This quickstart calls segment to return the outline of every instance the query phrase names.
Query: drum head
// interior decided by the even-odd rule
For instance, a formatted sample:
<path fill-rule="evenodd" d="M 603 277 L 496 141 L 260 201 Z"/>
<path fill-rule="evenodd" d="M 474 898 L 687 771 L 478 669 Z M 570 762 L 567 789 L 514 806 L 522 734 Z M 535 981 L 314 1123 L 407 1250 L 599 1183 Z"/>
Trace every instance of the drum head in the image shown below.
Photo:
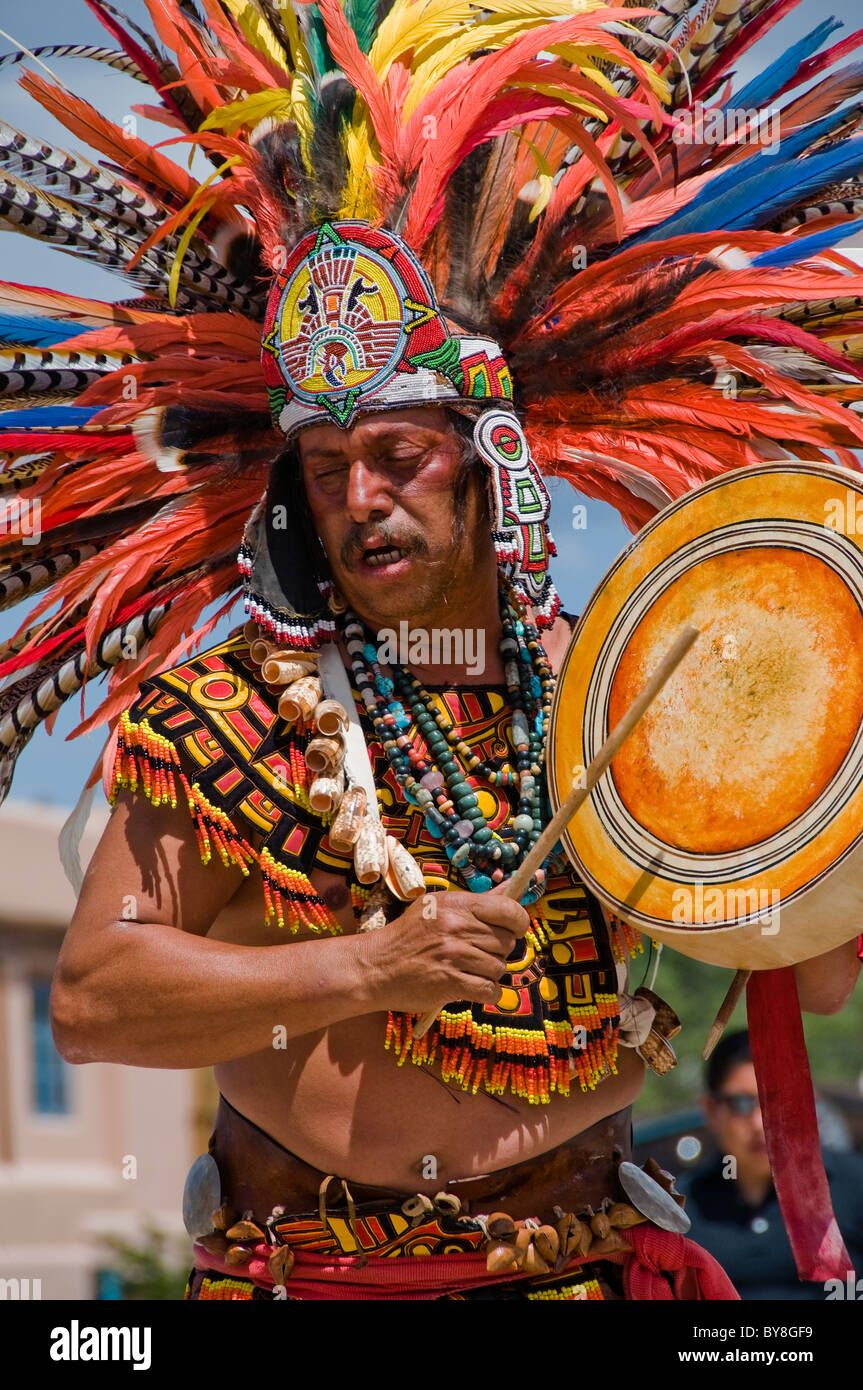
<path fill-rule="evenodd" d="M 555 808 L 585 769 L 686 623 L 701 630 L 694 645 L 571 823 L 564 844 L 586 883 L 611 909 L 660 940 L 669 928 L 686 954 L 701 954 L 690 937 L 754 926 L 765 937 L 778 932 L 782 911 L 798 902 L 855 850 L 863 829 L 863 479 L 858 473 L 817 465 L 785 463 L 733 472 L 698 489 L 660 513 L 624 552 L 596 591 L 574 634 L 558 680 L 549 739 L 549 783 Z"/>

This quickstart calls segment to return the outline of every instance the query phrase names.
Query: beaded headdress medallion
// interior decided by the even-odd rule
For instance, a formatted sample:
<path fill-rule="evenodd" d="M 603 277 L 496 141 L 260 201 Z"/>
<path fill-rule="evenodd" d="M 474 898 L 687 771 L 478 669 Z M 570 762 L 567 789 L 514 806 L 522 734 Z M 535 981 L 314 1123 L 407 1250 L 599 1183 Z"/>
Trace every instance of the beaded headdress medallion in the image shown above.
<path fill-rule="evenodd" d="M 262 361 L 274 421 L 288 439 L 306 425 L 328 423 L 349 427 L 360 413 L 463 399 L 506 404 L 513 399 L 512 379 L 499 346 L 488 338 L 465 335 L 443 317 L 428 276 L 406 244 L 393 234 L 358 221 L 327 223 L 303 236 L 273 283 L 264 327 Z"/>
<path fill-rule="evenodd" d="M 327 222 L 302 237 L 274 281 L 268 302 L 262 345 L 262 364 L 273 421 L 289 441 L 309 425 L 332 424 L 348 429 L 364 413 L 443 403 L 475 417 L 473 443 L 491 473 L 489 493 L 494 541 L 500 565 L 544 625 L 552 622 L 560 606 L 547 569 L 555 548 L 547 526 L 551 503 L 513 408 L 513 379 L 497 342 L 465 332 L 443 314 L 429 277 L 406 243 L 392 233 L 359 221 Z M 264 630 L 279 638 L 314 647 L 335 631 L 320 596 L 310 584 L 309 543 L 293 536 L 294 526 L 279 537 L 268 523 L 268 510 L 280 506 L 277 469 L 266 500 L 249 522 L 240 556 L 248 611 Z"/>

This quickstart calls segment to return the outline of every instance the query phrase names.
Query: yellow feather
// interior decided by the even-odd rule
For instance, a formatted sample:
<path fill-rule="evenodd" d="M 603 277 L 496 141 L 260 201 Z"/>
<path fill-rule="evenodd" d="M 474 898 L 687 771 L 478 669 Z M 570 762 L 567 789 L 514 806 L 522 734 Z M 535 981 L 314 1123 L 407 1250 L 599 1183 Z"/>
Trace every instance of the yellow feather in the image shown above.
<path fill-rule="evenodd" d="M 304 36 L 291 0 L 274 0 L 289 43 L 289 65 L 293 71 L 290 89 L 293 115 L 299 134 L 301 156 L 308 173 L 313 174 L 313 165 L 311 157 L 311 146 L 314 133 L 314 125 L 310 95 L 314 92 L 315 82 L 312 62 Z"/>
<path fill-rule="evenodd" d="M 604 124 L 609 120 L 609 114 L 598 105 L 592 103 L 586 95 L 576 95 L 565 89 L 556 87 L 552 84 L 513 82 L 510 86 L 514 89 L 525 89 L 540 93 L 569 106 L 574 111 L 598 120 Z"/>
<path fill-rule="evenodd" d="M 542 176 L 551 176 L 553 171 L 546 156 L 538 148 L 536 144 L 524 135 L 519 138 L 528 146 L 534 156 L 536 162 L 538 173 Z"/>
<path fill-rule="evenodd" d="M 408 49 L 420 47 L 424 33 L 433 38 L 440 37 L 445 25 L 451 31 L 471 21 L 475 9 L 469 0 L 396 0 L 380 26 L 368 54 L 371 63 L 382 79 L 393 61 Z"/>
<path fill-rule="evenodd" d="M 586 76 L 588 69 L 582 66 L 587 62 L 585 54 L 590 53 L 595 59 L 617 63 L 617 58 L 611 58 L 609 54 L 593 46 L 588 49 L 569 44 L 551 45 L 551 50 L 567 61 L 582 67 Z M 633 68 L 647 83 L 656 96 L 666 102 L 669 98 L 668 82 L 658 74 L 649 63 L 630 52 L 630 60 Z M 617 94 L 614 86 L 600 69 L 591 66 L 589 70 L 591 78 L 606 89 L 611 96 Z"/>
<path fill-rule="evenodd" d="M 201 206 L 186 226 L 178 244 L 171 267 L 168 284 L 168 294 L 170 306 L 175 306 L 180 274 L 183 258 L 198 225 L 215 201 L 215 197 L 211 197 Z"/>
<path fill-rule="evenodd" d="M 213 110 L 200 126 L 200 130 L 221 130 L 228 135 L 243 129 L 253 129 L 260 121 L 271 118 L 291 119 L 294 114 L 291 92 L 281 88 L 275 88 L 268 91 L 260 92 L 234 102 L 227 103 Z"/>
<path fill-rule="evenodd" d="M 185 227 L 177 247 L 170 269 L 168 287 L 169 303 L 173 309 L 175 304 L 182 262 L 196 228 L 216 200 L 216 194 L 206 199 Z M 200 197 L 204 190 L 228 170 L 241 162 L 241 156 L 234 155 L 222 162 L 201 184 L 182 211 L 191 211 L 192 206 L 200 201 Z"/>
<path fill-rule="evenodd" d="M 372 169 L 380 163 L 373 151 L 370 123 L 355 111 L 354 121 L 346 130 L 343 138 L 349 170 L 340 208 L 340 217 L 374 220 L 381 214 L 372 179 Z"/>
<path fill-rule="evenodd" d="M 380 27 L 368 57 L 382 78 L 391 64 L 400 54 L 412 51 L 414 56 L 412 68 L 419 66 L 431 51 L 454 39 L 466 40 L 469 51 L 500 46 L 500 42 L 488 41 L 492 32 L 502 26 L 509 26 L 508 33 L 511 37 L 561 17 L 561 0 L 504 0 L 503 4 L 490 0 L 420 0 L 397 0 Z M 602 0 L 573 0 L 565 17 L 607 8 Z"/>
<path fill-rule="evenodd" d="M 288 69 L 287 56 L 265 17 L 253 0 L 224 0 L 225 6 L 235 18 L 242 33 L 258 50 L 265 54 L 283 68 Z"/>
<path fill-rule="evenodd" d="M 314 126 L 308 95 L 308 89 L 305 77 L 298 73 L 292 79 L 290 89 L 290 103 L 299 136 L 301 157 L 308 172 L 312 173 L 311 148 Z"/>
<path fill-rule="evenodd" d="M 290 57 L 294 68 L 299 71 L 311 76 L 311 64 L 306 43 L 295 11 L 291 0 L 276 0 L 276 8 L 282 20 L 283 27 L 287 35 L 290 48 Z"/>
<path fill-rule="evenodd" d="M 205 214 L 213 205 L 216 200 L 216 195 L 210 196 L 201 203 L 201 198 L 206 189 L 210 186 L 228 170 L 242 162 L 241 155 L 232 155 L 224 161 L 200 184 L 195 193 L 182 209 L 183 214 L 190 212 L 197 207 L 197 211 L 185 227 L 173 259 L 169 276 L 169 302 L 174 308 L 182 262 L 195 230 Z"/>
<path fill-rule="evenodd" d="M 531 207 L 528 220 L 532 224 L 549 203 L 554 186 L 552 178 L 542 173 L 537 179 L 538 189 L 537 196 Z"/>

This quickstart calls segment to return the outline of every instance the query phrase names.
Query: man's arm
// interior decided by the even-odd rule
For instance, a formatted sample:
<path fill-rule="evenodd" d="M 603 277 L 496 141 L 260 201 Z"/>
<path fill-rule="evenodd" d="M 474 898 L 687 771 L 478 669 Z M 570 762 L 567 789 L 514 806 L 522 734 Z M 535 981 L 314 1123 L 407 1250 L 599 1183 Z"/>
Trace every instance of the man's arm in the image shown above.
<path fill-rule="evenodd" d="M 853 990 L 860 971 L 861 963 L 857 954 L 858 946 L 856 938 L 834 949 L 796 965 L 794 969 L 801 1009 L 809 1013 L 825 1015 L 838 1013 L 848 1001 Z"/>
<path fill-rule="evenodd" d="M 504 959 L 529 923 L 522 908 L 494 894 L 442 893 L 433 920 L 424 920 L 421 903 L 412 904 L 400 918 L 374 933 L 266 946 L 248 946 L 206 939 L 206 932 L 243 882 L 240 868 L 201 864 L 193 824 L 185 810 L 155 809 L 144 799 L 122 793 L 92 860 L 58 962 L 52 996 L 53 1027 L 59 1051 L 70 1062 L 106 1061 L 150 1067 L 201 1067 L 247 1055 L 272 1045 L 274 1025 L 284 1025 L 287 1036 L 300 1036 L 346 1019 L 391 1008 L 415 1012 L 441 1007 L 448 999 L 497 1000 Z M 123 918 L 124 905 L 132 905 L 131 918 Z"/>

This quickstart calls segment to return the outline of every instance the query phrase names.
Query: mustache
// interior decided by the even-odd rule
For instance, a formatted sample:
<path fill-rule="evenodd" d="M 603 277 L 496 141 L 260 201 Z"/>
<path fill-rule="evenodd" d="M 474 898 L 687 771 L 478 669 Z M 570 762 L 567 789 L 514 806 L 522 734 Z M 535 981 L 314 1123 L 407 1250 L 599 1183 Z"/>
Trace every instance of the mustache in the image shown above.
<path fill-rule="evenodd" d="M 361 558 L 368 545 L 371 538 L 386 546 L 400 549 L 406 553 L 421 556 L 428 555 L 428 545 L 421 530 L 413 527 L 395 527 L 385 522 L 366 525 L 355 524 L 351 527 L 344 539 L 340 549 L 340 557 L 344 566 L 350 567 Z"/>

